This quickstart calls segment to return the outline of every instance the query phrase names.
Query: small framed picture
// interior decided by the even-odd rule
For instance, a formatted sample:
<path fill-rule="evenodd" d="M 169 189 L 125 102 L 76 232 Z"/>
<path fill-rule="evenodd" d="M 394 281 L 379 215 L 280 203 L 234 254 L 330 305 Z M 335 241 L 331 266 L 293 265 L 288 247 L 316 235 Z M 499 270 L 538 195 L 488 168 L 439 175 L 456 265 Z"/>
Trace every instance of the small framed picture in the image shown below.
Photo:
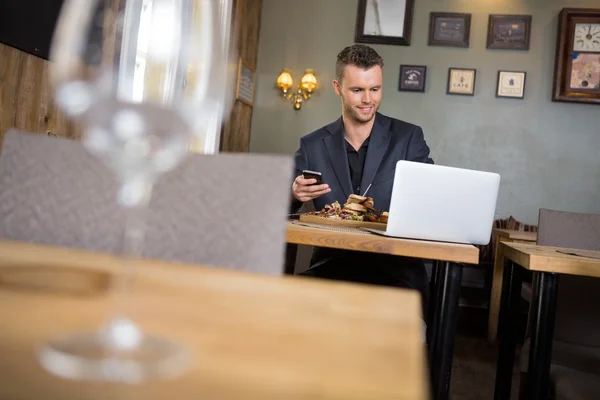
<path fill-rule="evenodd" d="M 500 97 L 520 99 L 524 98 L 526 76 L 526 72 L 510 71 L 499 71 L 498 74 L 496 97 Z"/>
<path fill-rule="evenodd" d="M 532 18 L 532 15 L 489 15 L 487 44 L 486 48 L 491 49 L 529 50 Z"/>
<path fill-rule="evenodd" d="M 476 69 L 449 68 L 447 94 L 472 96 L 474 95 L 476 75 Z"/>
<path fill-rule="evenodd" d="M 242 59 L 239 59 L 238 64 L 238 72 L 236 90 L 236 99 L 249 106 L 253 108 L 254 102 L 255 78 L 255 69 Z"/>
<path fill-rule="evenodd" d="M 430 17 L 429 37 L 428 46 L 443 46 L 468 48 L 470 37 L 471 14 L 455 13 L 445 13 L 431 12 Z"/>
<path fill-rule="evenodd" d="M 401 65 L 400 68 L 399 86 L 398 91 L 420 92 L 425 92 L 426 76 L 427 66 L 405 65 Z"/>

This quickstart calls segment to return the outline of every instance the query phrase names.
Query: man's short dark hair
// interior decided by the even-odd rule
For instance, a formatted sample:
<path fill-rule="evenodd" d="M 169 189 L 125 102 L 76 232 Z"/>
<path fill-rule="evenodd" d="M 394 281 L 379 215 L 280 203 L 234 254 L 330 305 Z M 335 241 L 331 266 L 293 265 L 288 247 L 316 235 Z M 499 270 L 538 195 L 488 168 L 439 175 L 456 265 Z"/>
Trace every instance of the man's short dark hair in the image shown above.
<path fill-rule="evenodd" d="M 377 65 L 383 68 L 383 60 L 375 50 L 368 46 L 360 44 L 354 44 L 343 49 L 337 56 L 336 69 L 336 79 L 341 83 L 346 65 L 353 65 L 366 70 L 371 68 Z"/>

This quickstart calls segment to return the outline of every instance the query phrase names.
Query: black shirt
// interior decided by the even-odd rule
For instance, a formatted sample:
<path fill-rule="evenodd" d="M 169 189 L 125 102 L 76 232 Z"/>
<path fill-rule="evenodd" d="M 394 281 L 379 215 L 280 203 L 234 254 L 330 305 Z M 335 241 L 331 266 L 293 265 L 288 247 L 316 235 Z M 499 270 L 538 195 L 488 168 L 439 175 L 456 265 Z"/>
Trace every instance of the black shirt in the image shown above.
<path fill-rule="evenodd" d="M 347 156 L 352 186 L 354 194 L 361 194 L 361 190 L 360 186 L 362 178 L 365 161 L 370 137 L 367 137 L 357 152 L 350 143 L 346 140 L 346 146 Z"/>

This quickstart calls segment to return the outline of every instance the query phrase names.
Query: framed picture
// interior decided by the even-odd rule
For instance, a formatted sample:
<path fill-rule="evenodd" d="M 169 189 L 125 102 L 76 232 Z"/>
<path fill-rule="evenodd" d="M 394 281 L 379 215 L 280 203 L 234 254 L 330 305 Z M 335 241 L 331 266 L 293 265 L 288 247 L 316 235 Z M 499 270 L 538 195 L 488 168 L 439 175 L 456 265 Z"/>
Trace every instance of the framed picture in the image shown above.
<path fill-rule="evenodd" d="M 519 99 L 523 99 L 524 97 L 526 76 L 526 72 L 508 71 L 499 71 L 498 74 L 496 97 L 501 97 Z"/>
<path fill-rule="evenodd" d="M 557 49 L 555 57 L 555 67 L 552 97 L 552 101 L 594 104 L 600 105 L 600 9 L 581 9 L 565 8 L 560 11 L 559 20 Z"/>
<path fill-rule="evenodd" d="M 249 106 L 253 107 L 254 92 L 255 84 L 255 71 L 248 63 L 241 59 L 239 59 L 238 70 L 237 82 L 236 89 L 236 99 Z"/>
<path fill-rule="evenodd" d="M 358 4 L 357 21 L 355 31 L 355 42 L 361 43 L 400 45 L 410 46 L 412 22 L 414 0 L 359 0 Z"/>
<path fill-rule="evenodd" d="M 476 75 L 476 69 L 449 68 L 447 94 L 473 96 L 474 92 Z"/>
<path fill-rule="evenodd" d="M 426 76 L 427 66 L 404 65 L 400 65 L 400 69 L 399 86 L 398 91 L 420 92 L 425 92 Z"/>
<path fill-rule="evenodd" d="M 430 16 L 429 37 L 428 46 L 438 46 L 461 47 L 468 48 L 470 37 L 471 14 L 451 13 L 444 13 L 432 12 Z"/>
<path fill-rule="evenodd" d="M 487 44 L 486 48 L 493 49 L 529 50 L 530 44 L 530 39 L 532 15 L 489 15 Z"/>

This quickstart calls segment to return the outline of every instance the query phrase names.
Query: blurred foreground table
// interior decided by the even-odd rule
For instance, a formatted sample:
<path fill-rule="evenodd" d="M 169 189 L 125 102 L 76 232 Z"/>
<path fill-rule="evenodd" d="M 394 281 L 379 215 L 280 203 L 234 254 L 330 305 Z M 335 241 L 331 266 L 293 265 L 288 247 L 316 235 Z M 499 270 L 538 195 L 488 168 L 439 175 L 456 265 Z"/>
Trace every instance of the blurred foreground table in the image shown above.
<path fill-rule="evenodd" d="M 63 380 L 50 375 L 40 367 L 35 355 L 35 347 L 58 335 L 95 329 L 109 317 L 114 309 L 114 302 L 108 290 L 113 272 L 122 266 L 114 256 L 30 244 L 0 241 L 0 399 L 179 399 L 372 399 L 377 398 L 428 399 L 428 383 L 418 294 L 412 291 L 294 277 L 273 277 L 213 268 L 149 261 L 137 261 L 138 278 L 129 305 L 133 317 L 148 332 L 164 336 L 188 346 L 194 357 L 192 369 L 186 374 L 172 381 L 156 381 L 136 386 Z"/>

